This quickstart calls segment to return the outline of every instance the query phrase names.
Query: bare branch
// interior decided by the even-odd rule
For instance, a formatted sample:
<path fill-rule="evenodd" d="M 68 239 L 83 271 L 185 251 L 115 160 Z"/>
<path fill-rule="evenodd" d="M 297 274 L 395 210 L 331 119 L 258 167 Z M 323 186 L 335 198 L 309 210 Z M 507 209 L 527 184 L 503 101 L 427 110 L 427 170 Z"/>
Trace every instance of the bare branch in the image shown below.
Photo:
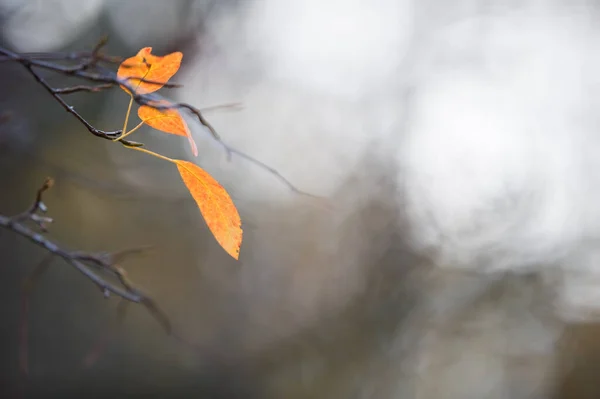
<path fill-rule="evenodd" d="M 52 186 L 52 179 L 48 178 L 38 191 L 34 203 L 27 211 L 12 217 L 0 215 L 0 227 L 11 231 L 31 241 L 53 255 L 61 258 L 98 286 L 106 297 L 112 293 L 128 301 L 143 304 L 164 328 L 167 333 L 171 332 L 169 320 L 152 299 L 145 294 L 131 282 L 126 273 L 121 267 L 114 263 L 114 260 L 127 254 L 141 251 L 141 249 L 136 249 L 121 251 L 115 254 L 89 254 L 81 252 L 69 251 L 61 247 L 41 234 L 27 227 L 24 223 L 31 220 L 38 225 L 39 212 L 46 212 L 46 207 L 42 200 L 43 193 Z M 120 285 L 110 282 L 94 271 L 89 267 L 94 267 L 101 272 L 106 272 L 117 277 Z"/>
<path fill-rule="evenodd" d="M 38 73 L 34 71 L 30 64 L 26 68 L 34 77 L 56 100 L 66 111 L 74 116 L 87 128 L 89 132 L 98 137 L 112 141 L 114 139 L 118 137 L 122 132 L 122 130 L 112 131 L 109 132 L 97 129 L 93 126 L 75 110 L 75 108 L 62 99 L 46 81 Z M 120 140 L 122 143 L 129 146 L 141 146 L 141 144 L 129 141 Z"/>

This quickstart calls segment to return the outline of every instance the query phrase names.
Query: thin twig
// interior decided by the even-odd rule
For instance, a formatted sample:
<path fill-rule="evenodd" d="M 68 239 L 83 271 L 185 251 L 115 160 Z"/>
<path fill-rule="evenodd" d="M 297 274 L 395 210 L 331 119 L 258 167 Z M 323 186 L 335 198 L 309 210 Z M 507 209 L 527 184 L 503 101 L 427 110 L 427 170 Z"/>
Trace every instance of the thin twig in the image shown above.
<path fill-rule="evenodd" d="M 112 83 L 103 84 L 94 86 L 79 85 L 63 88 L 56 88 L 52 89 L 54 94 L 69 94 L 79 92 L 98 92 L 115 87 L 116 86 Z"/>
<path fill-rule="evenodd" d="M 106 139 L 111 140 L 120 135 L 122 131 L 120 130 L 109 132 L 103 131 L 95 128 L 76 111 L 74 107 L 68 104 L 62 97 L 55 93 L 53 88 L 33 69 L 31 65 L 26 65 L 26 68 L 33 76 L 59 103 L 66 111 L 74 116 L 93 134 L 98 137 Z"/>
<path fill-rule="evenodd" d="M 199 110 L 204 113 L 209 112 L 211 112 L 223 110 L 235 111 L 243 109 L 243 104 L 238 102 L 235 103 L 223 104 L 212 106 L 206 107 Z"/>
<path fill-rule="evenodd" d="M 273 175 L 285 185 L 293 192 L 299 195 L 310 197 L 321 200 L 325 198 L 304 191 L 299 189 L 279 172 L 275 169 L 249 155 L 230 146 L 223 141 L 214 128 L 206 119 L 202 114 L 201 110 L 187 103 L 158 104 L 141 95 L 134 96 L 134 100 L 141 105 L 149 105 L 156 109 L 186 109 L 196 116 L 200 123 L 208 129 L 212 136 L 225 150 L 227 154 L 228 160 L 230 160 L 233 153 L 267 171 Z"/>

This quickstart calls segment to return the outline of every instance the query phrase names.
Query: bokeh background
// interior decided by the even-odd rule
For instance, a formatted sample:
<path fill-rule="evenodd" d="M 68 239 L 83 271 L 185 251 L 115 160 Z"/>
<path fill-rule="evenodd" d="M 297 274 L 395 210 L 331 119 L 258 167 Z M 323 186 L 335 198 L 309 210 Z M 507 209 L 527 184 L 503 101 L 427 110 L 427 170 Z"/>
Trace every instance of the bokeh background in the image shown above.
<path fill-rule="evenodd" d="M 201 153 L 195 161 L 225 185 L 238 207 L 245 227 L 240 262 L 233 261 L 215 242 L 173 167 L 93 137 L 65 111 L 18 65 L 0 62 L 0 112 L 10 116 L 0 127 L 0 213 L 13 214 L 27 208 L 46 175 L 57 181 L 45 200 L 54 219 L 49 236 L 67 248 L 103 252 L 151 244 L 153 249 L 124 263 L 132 279 L 154 296 L 186 342 L 168 336 L 142 307 L 131 306 L 123 325 L 116 326 L 116 299 L 107 300 L 77 272 L 56 258 L 33 292 L 29 317 L 29 376 L 23 377 L 18 369 L 19 307 L 22 281 L 45 256 L 43 251 L 8 231 L 0 231 L 1 397 L 68 397 L 359 398 L 594 398 L 599 396 L 595 373 L 600 357 L 595 318 L 598 279 L 595 245 L 599 233 L 597 153 L 598 54 L 598 1 L 361 0 L 259 0 L 237 1 L 0 0 L 0 45 L 21 53 L 90 50 L 102 35 L 110 36 L 105 53 L 126 57 L 149 45 L 155 54 L 183 51 L 183 66 L 174 79 L 185 88 L 161 90 L 165 96 L 203 108 L 238 102 L 243 107 L 210 111 L 205 114 L 227 143 L 276 169 L 300 189 L 327 198 L 331 207 L 295 194 L 268 172 L 240 157 L 229 159 L 202 126 L 189 119 Z M 128 98 L 118 90 L 70 95 L 67 99 L 96 126 L 107 131 L 121 128 Z M 167 156 L 192 158 L 185 140 L 144 129 L 133 137 Z M 91 365 L 84 361 L 100 338 L 111 337 L 100 357 Z M 56 88 L 72 81 L 44 72 Z"/>

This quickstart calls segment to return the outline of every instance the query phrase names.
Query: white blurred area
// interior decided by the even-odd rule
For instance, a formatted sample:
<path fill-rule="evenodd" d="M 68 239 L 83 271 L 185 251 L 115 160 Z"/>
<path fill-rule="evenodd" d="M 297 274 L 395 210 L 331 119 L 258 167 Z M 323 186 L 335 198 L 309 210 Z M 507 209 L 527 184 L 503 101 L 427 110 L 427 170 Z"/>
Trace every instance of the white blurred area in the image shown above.
<path fill-rule="evenodd" d="M 267 0 L 252 3 L 247 12 L 244 34 L 249 48 L 253 49 L 261 59 L 266 77 L 286 85 L 309 91 L 317 96 L 333 96 L 350 100 L 363 100 L 385 89 L 396 73 L 408 47 L 413 21 L 412 4 L 408 1 L 377 0 L 368 2 L 357 0 L 332 0 L 328 1 L 310 0 L 291 2 Z"/>
<path fill-rule="evenodd" d="M 369 151 L 379 154 L 381 145 L 394 135 L 401 116 L 398 70 L 407 50 L 412 32 L 412 4 L 408 1 L 315 1 L 292 2 L 267 0 L 242 2 L 240 6 L 217 14 L 208 20 L 208 38 L 200 42 L 200 50 L 208 49 L 212 57 L 201 59 L 197 67 L 186 70 L 180 78 L 186 82 L 182 99 L 204 106 L 232 102 L 242 102 L 243 111 L 211 113 L 209 118 L 228 143 L 276 169 L 301 189 L 318 195 L 329 196 L 336 192 L 350 176 L 360 172 L 356 166 Z M 241 197 L 266 201 L 295 201 L 289 190 L 266 172 L 236 157 L 230 166 L 223 162 L 218 166 L 227 168 L 227 174 L 243 173 L 234 186 Z M 223 158 L 208 141 L 208 148 L 201 158 Z M 246 173 L 253 173 L 249 180 Z"/>
<path fill-rule="evenodd" d="M 485 268 L 519 268 L 544 263 L 551 263 L 570 250 L 582 239 L 597 236 L 600 216 L 592 198 L 598 198 L 598 177 L 594 167 L 597 122 L 594 110 L 599 98 L 597 70 L 600 60 L 595 50 L 599 39 L 583 14 L 553 15 L 536 10 L 524 13 L 506 12 L 498 15 L 463 21 L 445 28 L 434 35 L 420 77 L 412 126 L 399 152 L 412 214 L 417 222 L 418 242 L 446 246 L 445 264 L 474 267 L 474 263 L 485 263 Z M 481 44 L 464 46 L 478 34 Z M 427 217 L 435 224 L 426 223 Z"/>
<path fill-rule="evenodd" d="M 560 288 L 558 307 L 567 318 L 576 319 L 596 307 L 600 265 L 589 260 L 595 253 L 600 231 L 598 154 L 599 148 L 597 108 L 600 104 L 598 30 L 591 22 L 590 9 L 573 4 L 553 7 L 538 1 L 532 8 L 505 10 L 463 20 L 434 32 L 420 67 L 412 125 L 398 153 L 408 212 L 414 226 L 414 242 L 423 248 L 433 248 L 440 266 L 464 268 L 480 271 L 542 271 L 559 280 Z"/>
<path fill-rule="evenodd" d="M 72 41 L 79 34 L 87 29 L 90 24 L 94 24 L 104 4 L 104 0 L 0 0 L 0 15 L 8 16 L 7 21 L 2 25 L 3 35 L 17 51 L 49 51 L 56 50 Z"/>
<path fill-rule="evenodd" d="M 274 167 L 300 187 L 317 194 L 330 195 L 357 171 L 359 159 L 369 152 L 384 159 L 390 151 L 396 154 L 399 191 L 398 210 L 405 213 L 411 227 L 409 238 L 416 249 L 434 253 L 439 267 L 481 271 L 549 271 L 549 280 L 561 282 L 559 305 L 567 317 L 576 319 L 585 306 L 594 304 L 596 296 L 584 295 L 582 281 L 591 282 L 599 267 L 588 259 L 596 251 L 591 244 L 600 235 L 600 177 L 596 167 L 600 142 L 597 137 L 598 73 L 598 31 L 591 21 L 598 11 L 585 2 L 508 2 L 484 4 L 470 1 L 453 2 L 457 7 L 442 7 L 444 2 L 378 1 L 323 2 L 319 1 L 286 2 L 265 0 L 248 2 L 210 20 L 210 40 L 201 43 L 211 49 L 211 57 L 202 61 L 182 78 L 188 83 L 183 100 L 207 105 L 231 101 L 243 102 L 245 111 L 210 116 L 226 141 Z M 234 184 L 240 197 L 282 201 L 277 182 L 265 187 L 268 175 L 235 161 L 229 168 L 211 147 L 203 162 L 219 164 L 227 174 L 242 174 Z"/>

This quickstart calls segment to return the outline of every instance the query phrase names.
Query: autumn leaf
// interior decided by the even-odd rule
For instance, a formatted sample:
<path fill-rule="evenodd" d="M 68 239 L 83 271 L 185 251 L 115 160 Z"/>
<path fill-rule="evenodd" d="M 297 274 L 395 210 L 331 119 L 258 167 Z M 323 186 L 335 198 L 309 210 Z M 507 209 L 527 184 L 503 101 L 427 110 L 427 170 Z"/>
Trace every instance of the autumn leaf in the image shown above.
<path fill-rule="evenodd" d="M 187 137 L 189 141 L 194 156 L 198 156 L 198 150 L 196 144 L 186 123 L 181 114 L 178 110 L 173 108 L 159 109 L 144 105 L 139 107 L 138 113 L 139 118 L 146 124 L 155 129 L 172 134 Z M 173 104 L 165 100 L 162 100 L 149 103 L 154 106 L 161 105 L 169 106 Z"/>
<path fill-rule="evenodd" d="M 226 191 L 216 180 L 200 167 L 190 162 L 181 160 L 174 160 L 177 166 L 184 183 L 195 200 L 210 230 L 213 234 L 218 242 L 233 258 L 238 259 L 242 238 L 241 220 L 237 210 L 232 200 Z"/>
<path fill-rule="evenodd" d="M 152 47 L 145 47 L 140 50 L 136 56 L 128 58 L 121 63 L 117 72 L 117 78 L 120 80 L 127 80 L 130 86 L 135 87 L 136 94 L 144 94 L 151 93 L 160 89 L 179 69 L 183 55 L 181 52 L 174 52 L 164 56 L 156 56 L 151 54 Z M 156 83 L 150 83 L 139 80 L 144 79 Z M 123 86 L 120 87 L 127 92 L 130 92 Z"/>

